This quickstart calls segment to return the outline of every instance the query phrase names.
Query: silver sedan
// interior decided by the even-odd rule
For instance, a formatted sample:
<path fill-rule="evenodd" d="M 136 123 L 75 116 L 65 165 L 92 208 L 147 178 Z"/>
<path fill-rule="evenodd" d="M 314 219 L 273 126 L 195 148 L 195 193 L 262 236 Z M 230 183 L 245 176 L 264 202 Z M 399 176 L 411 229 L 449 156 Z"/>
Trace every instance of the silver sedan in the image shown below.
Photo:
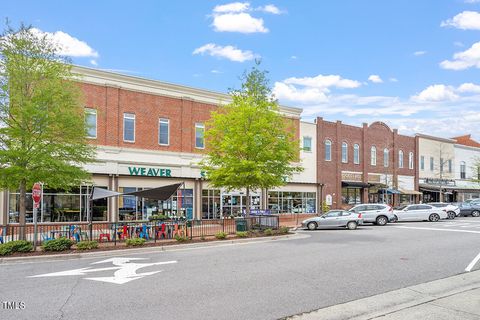
<path fill-rule="evenodd" d="M 336 228 L 345 227 L 350 230 L 356 230 L 357 226 L 363 224 L 363 220 L 360 214 L 348 211 L 342 210 L 333 210 L 328 212 L 328 213 L 318 217 L 313 217 L 303 221 L 302 223 L 302 227 L 311 230 L 322 228 Z"/>

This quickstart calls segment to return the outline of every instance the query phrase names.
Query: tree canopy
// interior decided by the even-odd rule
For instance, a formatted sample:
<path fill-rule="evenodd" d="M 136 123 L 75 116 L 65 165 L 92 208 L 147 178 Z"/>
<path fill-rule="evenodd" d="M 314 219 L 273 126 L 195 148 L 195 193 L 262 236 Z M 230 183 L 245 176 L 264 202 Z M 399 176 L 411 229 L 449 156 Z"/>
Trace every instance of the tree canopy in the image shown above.
<path fill-rule="evenodd" d="M 249 72 L 243 75 L 241 89 L 231 91 L 232 102 L 212 113 L 211 119 L 207 122 L 205 135 L 207 152 L 206 158 L 202 162 L 202 167 L 205 171 L 210 184 L 214 187 L 220 187 L 228 189 L 246 189 L 248 199 L 249 191 L 264 188 L 271 188 L 283 185 L 288 181 L 295 172 L 299 172 L 303 169 L 299 164 L 299 142 L 295 135 L 294 121 L 281 114 L 277 102 L 272 95 L 265 72 L 255 67 Z M 249 212 L 249 204 L 247 200 L 247 215 Z"/>
<path fill-rule="evenodd" d="M 86 129 L 81 92 L 74 80 L 69 61 L 58 54 L 59 48 L 47 38 L 38 34 L 33 28 L 22 25 L 17 31 L 8 26 L 0 40 L 0 187 L 10 189 L 20 189 L 20 223 L 24 222 L 25 206 L 25 190 L 38 181 L 45 183 L 50 188 L 67 189 L 89 178 L 88 174 L 80 165 L 94 161 L 94 148 L 86 141 Z"/>

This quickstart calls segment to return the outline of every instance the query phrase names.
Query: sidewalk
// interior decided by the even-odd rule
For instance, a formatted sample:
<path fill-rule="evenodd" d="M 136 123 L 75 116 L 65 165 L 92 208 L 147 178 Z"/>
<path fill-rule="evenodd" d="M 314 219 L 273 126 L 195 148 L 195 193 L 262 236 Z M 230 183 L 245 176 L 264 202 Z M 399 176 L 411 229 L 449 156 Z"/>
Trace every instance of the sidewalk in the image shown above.
<path fill-rule="evenodd" d="M 394 320 L 425 319 L 440 320 L 480 320 L 480 270 L 466 273 L 389 292 L 345 303 L 290 317 L 287 319 L 318 320 L 336 320 L 345 319 L 360 320 L 371 319 Z"/>

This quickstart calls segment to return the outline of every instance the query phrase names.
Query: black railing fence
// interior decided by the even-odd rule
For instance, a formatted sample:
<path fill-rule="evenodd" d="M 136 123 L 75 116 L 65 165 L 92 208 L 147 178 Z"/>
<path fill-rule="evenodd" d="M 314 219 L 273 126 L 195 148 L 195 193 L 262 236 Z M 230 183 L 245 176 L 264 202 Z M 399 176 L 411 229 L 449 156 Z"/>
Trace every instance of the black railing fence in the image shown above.
<path fill-rule="evenodd" d="M 122 242 L 132 238 L 143 238 L 150 242 L 162 241 L 182 237 L 191 239 L 214 236 L 222 231 L 229 235 L 234 234 L 238 231 L 261 230 L 269 228 L 274 229 L 279 229 L 279 216 L 252 216 L 247 218 L 233 219 L 217 219 L 187 220 L 149 221 L 89 223 L 84 222 L 74 223 L 38 223 L 37 228 L 37 244 L 61 237 L 69 238 L 77 242 L 88 240 L 113 243 Z M 4 243 L 21 239 L 23 234 L 27 241 L 34 242 L 35 233 L 33 224 L 22 226 L 14 224 L 0 226 L 0 242 Z"/>

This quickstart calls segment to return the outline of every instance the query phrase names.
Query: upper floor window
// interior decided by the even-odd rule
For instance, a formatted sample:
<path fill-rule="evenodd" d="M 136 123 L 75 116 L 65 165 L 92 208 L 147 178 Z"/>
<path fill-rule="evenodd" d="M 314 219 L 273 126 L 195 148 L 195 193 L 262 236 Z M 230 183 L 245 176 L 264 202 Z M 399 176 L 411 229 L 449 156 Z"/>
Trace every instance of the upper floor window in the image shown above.
<path fill-rule="evenodd" d="M 460 164 L 460 178 L 462 179 L 466 179 L 466 163 L 463 161 L 461 161 Z"/>
<path fill-rule="evenodd" d="M 399 155 L 398 153 L 399 160 L 398 158 L 399 164 L 399 168 L 403 168 L 404 166 L 404 155 L 402 150 L 399 150 Z"/>
<path fill-rule="evenodd" d="M 310 137 L 303 137 L 303 151 L 310 152 L 312 151 L 312 138 Z"/>
<path fill-rule="evenodd" d="M 195 147 L 201 149 L 203 149 L 205 146 L 204 136 L 205 128 L 203 123 L 196 123 L 195 126 Z"/>
<path fill-rule="evenodd" d="M 388 167 L 389 165 L 389 151 L 386 147 L 384 150 L 384 167 Z"/>
<path fill-rule="evenodd" d="M 360 149 L 359 144 L 354 144 L 354 162 L 355 164 L 359 164 L 360 162 Z"/>
<path fill-rule="evenodd" d="M 420 166 L 421 170 L 424 170 L 425 168 L 425 158 L 426 157 L 422 156 L 420 158 Z"/>
<path fill-rule="evenodd" d="M 160 118 L 159 121 L 159 144 L 168 146 L 169 144 L 169 119 L 164 118 Z"/>
<path fill-rule="evenodd" d="M 414 154 L 413 152 L 409 152 L 409 169 L 414 169 Z"/>
<path fill-rule="evenodd" d="M 443 173 L 445 161 L 444 162 L 444 158 L 440 158 L 440 172 L 441 172 Z"/>
<path fill-rule="evenodd" d="M 97 138 L 97 109 L 85 108 L 85 115 L 86 133 L 88 138 L 93 138 L 93 139 Z"/>
<path fill-rule="evenodd" d="M 123 130 L 123 140 L 127 142 L 135 142 L 135 114 L 129 113 L 124 113 Z"/>
<path fill-rule="evenodd" d="M 325 161 L 331 161 L 332 155 L 331 151 L 332 147 L 332 142 L 330 140 L 326 140 L 325 143 Z"/>
<path fill-rule="evenodd" d="M 371 148 L 371 164 L 372 166 L 376 166 L 377 160 L 377 153 L 376 148 L 377 147 L 373 146 Z"/>
<path fill-rule="evenodd" d="M 347 163 L 348 161 L 348 144 L 345 142 L 343 142 L 342 145 L 342 153 L 341 151 L 342 157 L 342 163 Z"/>
<path fill-rule="evenodd" d="M 450 158 L 448 161 L 448 172 L 451 173 L 452 173 L 452 166 L 453 168 L 452 164 L 452 160 Z"/>
<path fill-rule="evenodd" d="M 434 158 L 432 157 L 430 157 L 430 171 L 434 171 Z"/>

